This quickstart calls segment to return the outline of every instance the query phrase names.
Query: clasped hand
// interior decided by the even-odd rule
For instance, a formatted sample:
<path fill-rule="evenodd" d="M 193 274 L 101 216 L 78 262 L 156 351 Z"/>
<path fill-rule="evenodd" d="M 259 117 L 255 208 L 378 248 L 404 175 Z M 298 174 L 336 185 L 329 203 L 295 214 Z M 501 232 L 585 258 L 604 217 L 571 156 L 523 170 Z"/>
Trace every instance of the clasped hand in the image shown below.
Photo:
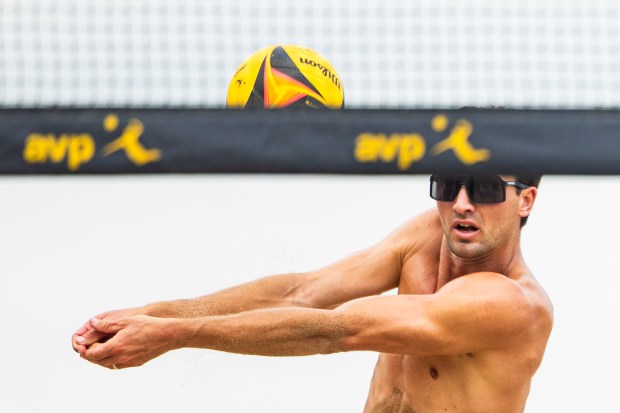
<path fill-rule="evenodd" d="M 167 327 L 168 319 L 154 317 L 138 314 L 136 310 L 119 310 L 101 314 L 92 318 L 72 335 L 72 347 L 83 358 L 91 362 L 107 368 L 123 368 L 140 366 L 149 361 L 175 348 L 173 336 Z"/>

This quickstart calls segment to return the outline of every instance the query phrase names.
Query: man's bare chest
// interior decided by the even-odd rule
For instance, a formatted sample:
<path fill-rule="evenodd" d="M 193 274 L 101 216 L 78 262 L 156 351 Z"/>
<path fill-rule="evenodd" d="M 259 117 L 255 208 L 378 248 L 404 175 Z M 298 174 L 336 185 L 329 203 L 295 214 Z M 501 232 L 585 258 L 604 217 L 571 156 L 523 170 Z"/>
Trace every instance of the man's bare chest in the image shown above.
<path fill-rule="evenodd" d="M 462 402 L 466 395 L 469 385 L 467 381 L 470 376 L 476 362 L 474 355 L 442 356 L 423 357 L 419 356 L 386 354 L 382 354 L 379 358 L 375 371 L 368 406 L 374 408 L 367 411 L 375 412 L 402 412 L 409 408 L 413 411 L 433 411 L 438 405 L 449 406 L 457 402 Z"/>

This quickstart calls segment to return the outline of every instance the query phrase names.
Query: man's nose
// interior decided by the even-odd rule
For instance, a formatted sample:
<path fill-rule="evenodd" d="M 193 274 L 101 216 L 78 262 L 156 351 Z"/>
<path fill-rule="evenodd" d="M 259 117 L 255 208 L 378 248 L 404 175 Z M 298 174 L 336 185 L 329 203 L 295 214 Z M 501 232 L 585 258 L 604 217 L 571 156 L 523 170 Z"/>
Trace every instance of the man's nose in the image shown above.
<path fill-rule="evenodd" d="M 475 208 L 474 204 L 471 201 L 469 197 L 466 189 L 464 185 L 461 185 L 460 189 L 454 202 L 453 209 L 457 214 L 462 214 L 466 212 L 473 211 Z"/>

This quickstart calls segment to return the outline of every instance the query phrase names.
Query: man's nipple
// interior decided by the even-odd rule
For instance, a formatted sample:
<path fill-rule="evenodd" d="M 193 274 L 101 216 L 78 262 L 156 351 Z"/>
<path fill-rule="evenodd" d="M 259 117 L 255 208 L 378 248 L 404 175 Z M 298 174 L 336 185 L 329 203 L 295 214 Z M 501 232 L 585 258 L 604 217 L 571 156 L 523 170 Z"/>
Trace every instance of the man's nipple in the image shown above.
<path fill-rule="evenodd" d="M 431 366 L 429 370 L 429 373 L 432 379 L 437 380 L 439 376 L 438 372 L 435 368 Z"/>

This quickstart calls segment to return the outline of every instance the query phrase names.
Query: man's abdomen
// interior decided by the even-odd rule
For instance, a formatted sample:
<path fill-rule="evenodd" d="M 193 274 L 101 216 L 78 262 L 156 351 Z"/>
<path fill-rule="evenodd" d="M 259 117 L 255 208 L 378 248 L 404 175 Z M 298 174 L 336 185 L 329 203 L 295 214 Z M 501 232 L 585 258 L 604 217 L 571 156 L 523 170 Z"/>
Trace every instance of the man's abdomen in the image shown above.
<path fill-rule="evenodd" d="M 502 386 L 497 380 L 493 383 L 487 381 L 485 371 L 481 370 L 481 364 L 486 364 L 475 355 L 469 354 L 453 356 L 435 356 L 427 357 L 387 354 L 381 354 L 376 365 L 364 413 L 403 413 L 408 412 L 423 413 L 444 412 L 522 412 L 524 402 L 527 392 Z"/>

